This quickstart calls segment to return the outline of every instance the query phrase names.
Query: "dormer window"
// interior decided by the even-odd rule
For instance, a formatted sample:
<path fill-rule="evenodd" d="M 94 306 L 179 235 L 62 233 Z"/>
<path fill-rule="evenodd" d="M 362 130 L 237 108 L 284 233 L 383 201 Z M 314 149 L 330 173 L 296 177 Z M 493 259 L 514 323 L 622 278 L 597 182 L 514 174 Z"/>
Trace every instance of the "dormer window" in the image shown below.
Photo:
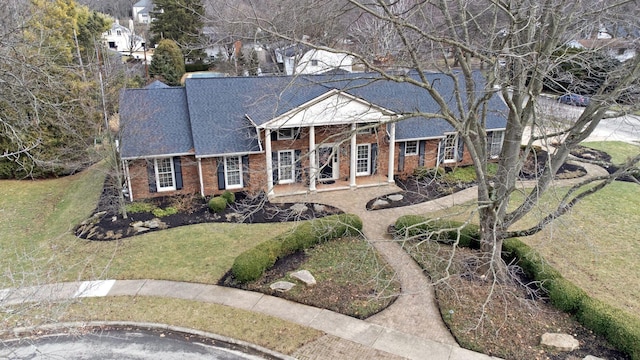
<path fill-rule="evenodd" d="M 312 61 L 311 59 L 311 65 L 314 66 L 318 66 L 318 60 L 313 59 Z"/>
<path fill-rule="evenodd" d="M 277 130 L 277 140 L 290 140 L 294 139 L 294 135 L 295 133 L 293 128 L 283 128 L 285 129 L 281 129 Z"/>

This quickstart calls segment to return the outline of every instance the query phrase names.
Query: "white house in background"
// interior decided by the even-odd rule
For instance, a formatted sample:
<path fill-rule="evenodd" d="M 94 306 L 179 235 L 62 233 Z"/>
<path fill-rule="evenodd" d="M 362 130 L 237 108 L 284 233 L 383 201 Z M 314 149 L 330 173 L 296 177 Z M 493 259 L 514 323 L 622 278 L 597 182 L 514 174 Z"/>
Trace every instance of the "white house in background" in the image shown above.
<path fill-rule="evenodd" d="M 353 72 L 353 56 L 343 53 L 335 53 L 323 50 L 312 49 L 303 54 L 301 58 L 297 62 L 295 69 L 295 74 L 320 74 L 332 71 L 341 70 L 345 72 Z"/>
<path fill-rule="evenodd" d="M 140 36 L 134 34 L 130 28 L 120 25 L 117 19 L 113 24 L 111 28 L 102 34 L 103 42 L 109 49 L 125 54 L 129 54 L 135 52 L 144 50 L 145 40 Z"/>
<path fill-rule="evenodd" d="M 151 11 L 153 11 L 153 4 L 151 0 L 140 0 L 133 5 L 132 10 L 132 16 L 135 22 L 147 24 L 151 22 Z"/>
<path fill-rule="evenodd" d="M 353 72 L 353 57 L 344 53 L 335 53 L 324 50 L 312 49 L 308 50 L 304 46 L 294 44 L 289 46 L 277 49 L 275 51 L 276 60 L 282 72 L 287 75 L 302 74 L 321 74 L 333 71 L 339 70 L 343 72 Z"/>

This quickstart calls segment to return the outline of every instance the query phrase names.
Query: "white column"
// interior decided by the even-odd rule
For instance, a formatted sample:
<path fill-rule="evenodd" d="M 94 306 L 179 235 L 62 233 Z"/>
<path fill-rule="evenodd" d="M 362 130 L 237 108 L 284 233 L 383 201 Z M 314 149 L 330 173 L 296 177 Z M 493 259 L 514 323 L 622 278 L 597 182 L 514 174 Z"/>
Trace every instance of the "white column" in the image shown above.
<path fill-rule="evenodd" d="M 357 155 L 356 138 L 357 131 L 356 128 L 356 123 L 352 123 L 351 128 L 352 136 L 351 134 L 350 149 L 351 156 L 350 159 L 350 187 L 353 188 L 357 187 L 356 180 L 356 169 L 357 171 L 356 164 Z"/>
<path fill-rule="evenodd" d="M 197 159 L 198 171 L 200 186 L 200 192 L 202 197 L 206 196 L 205 195 L 204 188 L 203 176 L 202 171 L 201 157 Z"/>
<path fill-rule="evenodd" d="M 271 129 L 265 129 L 265 140 L 266 164 L 267 170 L 266 168 L 267 176 L 267 196 L 274 196 L 273 170 L 272 154 L 271 143 Z"/>
<path fill-rule="evenodd" d="M 133 201 L 133 192 L 132 188 L 131 183 L 130 173 L 128 164 L 129 164 L 128 160 L 124 160 L 122 161 L 123 165 L 123 169 L 126 179 L 129 192 L 129 199 L 132 203 Z"/>
<path fill-rule="evenodd" d="M 395 155 L 395 133 L 396 125 L 395 121 L 390 124 L 389 138 L 390 136 L 389 143 L 389 149 L 388 172 L 388 183 L 394 183 Z"/>
<path fill-rule="evenodd" d="M 316 188 L 317 172 L 318 170 L 316 166 L 316 154 L 315 131 L 315 127 L 310 125 L 309 130 L 309 157 L 308 155 L 309 161 L 309 189 L 311 192 L 315 192 Z"/>

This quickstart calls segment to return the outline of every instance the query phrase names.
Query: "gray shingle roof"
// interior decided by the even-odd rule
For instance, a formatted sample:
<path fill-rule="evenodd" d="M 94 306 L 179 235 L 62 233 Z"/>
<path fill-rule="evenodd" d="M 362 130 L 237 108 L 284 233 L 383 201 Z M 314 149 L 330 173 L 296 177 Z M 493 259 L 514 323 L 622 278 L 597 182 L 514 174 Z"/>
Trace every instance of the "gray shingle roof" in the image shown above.
<path fill-rule="evenodd" d="M 127 90 L 121 99 L 121 119 L 142 119 L 145 111 L 151 111 L 150 119 L 137 125 L 140 137 L 147 136 L 144 141 L 134 141 L 133 146 L 126 136 L 123 140 L 123 157 L 176 153 L 195 148 L 196 156 L 209 156 L 255 152 L 260 151 L 255 126 L 259 126 L 332 90 L 337 89 L 399 114 L 418 111 L 433 113 L 439 113 L 439 106 L 424 90 L 405 82 L 396 82 L 384 80 L 375 75 L 355 73 L 296 77 L 237 77 L 215 78 L 188 78 L 184 88 L 165 88 L 159 84 L 151 84 L 148 89 Z M 396 140 L 404 140 L 438 137 L 454 129 L 443 119 L 428 119 L 415 117 L 396 123 Z M 506 107 L 497 94 L 490 100 L 487 121 L 487 129 L 505 128 L 506 122 Z M 454 80 L 442 74 L 427 74 L 427 79 L 445 96 L 445 100 L 455 109 Z M 158 130 L 144 133 L 143 129 L 151 127 Z M 139 97 L 145 98 L 142 102 L 151 106 L 141 107 Z M 130 133 L 125 127 L 125 136 Z"/>
<path fill-rule="evenodd" d="M 182 87 L 152 87 L 144 89 L 126 89 L 121 92 L 120 101 L 120 124 L 122 141 L 121 156 L 126 159 L 192 153 L 194 148 L 185 91 Z"/>

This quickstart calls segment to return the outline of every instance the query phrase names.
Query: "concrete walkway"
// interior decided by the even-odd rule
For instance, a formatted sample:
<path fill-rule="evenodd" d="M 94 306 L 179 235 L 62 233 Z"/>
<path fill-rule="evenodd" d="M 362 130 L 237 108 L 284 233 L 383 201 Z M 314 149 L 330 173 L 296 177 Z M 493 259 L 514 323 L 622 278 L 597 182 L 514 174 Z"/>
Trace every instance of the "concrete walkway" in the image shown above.
<path fill-rule="evenodd" d="M 322 331 L 327 335 L 299 349 L 293 356 L 306 359 L 349 359 L 356 358 L 397 359 L 403 358 L 414 359 L 454 360 L 459 359 L 479 360 L 495 358 L 459 347 L 442 320 L 435 300 L 434 291 L 429 279 L 412 259 L 387 233 L 387 228 L 400 216 L 407 214 L 423 214 L 471 201 L 476 197 L 476 188 L 470 188 L 436 200 L 405 207 L 371 211 L 366 210 L 366 202 L 381 195 L 401 191 L 394 185 L 385 184 L 377 187 L 359 188 L 351 191 L 325 192 L 276 198 L 280 202 L 314 202 L 335 206 L 346 212 L 358 215 L 363 221 L 363 234 L 394 269 L 402 287 L 400 297 L 388 308 L 364 321 L 330 311 L 300 304 L 258 293 L 211 285 L 153 280 L 111 280 L 52 284 L 29 288 L 0 290 L 0 307 L 42 300 L 63 300 L 71 298 L 113 296 L 153 296 L 183 299 L 219 304 L 269 315 Z M 602 175 L 607 172 L 598 166 L 583 164 L 590 176 Z M 568 186 L 583 181 L 584 178 L 556 181 L 555 185 Z M 532 185 L 525 182 L 521 182 L 523 188 Z"/>
<path fill-rule="evenodd" d="M 339 358 L 352 359 L 356 353 L 361 358 L 392 359 L 406 358 L 411 359 L 486 360 L 493 359 L 486 355 L 477 353 L 452 345 L 412 335 L 381 325 L 357 319 L 330 311 L 313 307 L 258 293 L 213 285 L 154 280 L 106 280 L 52 284 L 29 288 L 0 290 L 0 307 L 40 301 L 59 301 L 76 298 L 114 296 L 147 296 L 173 298 L 220 304 L 280 318 L 304 326 L 319 330 L 327 334 L 315 344 L 310 344 L 293 356 L 302 358 L 333 359 Z M 344 357 L 336 356 L 336 350 L 342 351 Z"/>

